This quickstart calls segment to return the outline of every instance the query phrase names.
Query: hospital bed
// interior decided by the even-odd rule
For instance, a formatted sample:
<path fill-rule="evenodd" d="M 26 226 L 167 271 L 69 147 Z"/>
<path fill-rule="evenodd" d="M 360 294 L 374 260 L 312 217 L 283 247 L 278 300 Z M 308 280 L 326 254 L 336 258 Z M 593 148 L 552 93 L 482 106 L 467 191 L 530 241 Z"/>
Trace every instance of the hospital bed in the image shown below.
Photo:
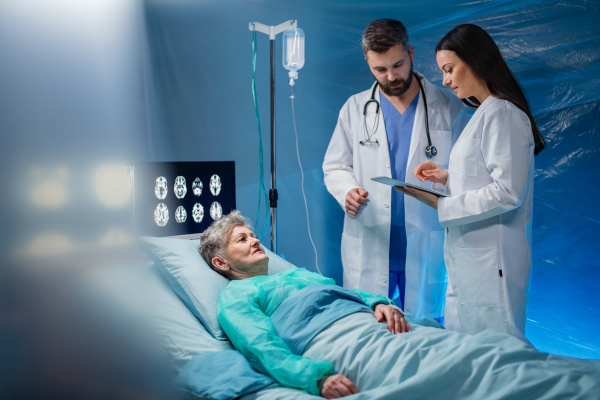
<path fill-rule="evenodd" d="M 385 324 L 371 324 L 369 313 L 356 313 L 337 321 L 311 341 L 303 355 L 312 358 L 325 359 L 333 363 L 337 373 L 343 373 L 356 382 L 361 393 L 348 397 L 349 400 L 415 398 L 440 399 L 547 399 L 567 398 L 600 399 L 600 361 L 575 359 L 544 354 L 518 339 L 498 332 L 486 331 L 474 336 L 444 331 L 434 320 L 411 321 L 411 333 L 399 334 L 401 339 L 390 334 Z M 199 240 L 172 238 L 142 238 L 151 260 L 147 267 L 153 302 L 152 315 L 162 348 L 167 355 L 174 384 L 186 397 L 199 399 L 300 400 L 320 398 L 295 389 L 281 387 L 271 379 L 251 369 L 245 359 L 240 361 L 241 354 L 236 352 L 218 325 L 216 314 L 219 294 L 228 281 L 210 269 L 197 252 Z M 279 273 L 294 266 L 266 249 L 269 259 L 269 274 Z"/>

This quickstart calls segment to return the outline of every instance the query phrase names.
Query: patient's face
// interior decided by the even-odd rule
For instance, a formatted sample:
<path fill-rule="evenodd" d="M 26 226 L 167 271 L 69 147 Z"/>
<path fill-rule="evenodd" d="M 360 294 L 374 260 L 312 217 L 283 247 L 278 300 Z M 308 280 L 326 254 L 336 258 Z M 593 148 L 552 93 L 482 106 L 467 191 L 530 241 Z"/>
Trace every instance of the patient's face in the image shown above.
<path fill-rule="evenodd" d="M 236 226 L 231 232 L 227 249 L 227 255 L 226 260 L 231 269 L 232 273 L 237 280 L 260 275 L 266 275 L 268 270 L 268 257 L 265 252 L 258 239 L 252 231 L 246 227 L 242 226 Z"/>

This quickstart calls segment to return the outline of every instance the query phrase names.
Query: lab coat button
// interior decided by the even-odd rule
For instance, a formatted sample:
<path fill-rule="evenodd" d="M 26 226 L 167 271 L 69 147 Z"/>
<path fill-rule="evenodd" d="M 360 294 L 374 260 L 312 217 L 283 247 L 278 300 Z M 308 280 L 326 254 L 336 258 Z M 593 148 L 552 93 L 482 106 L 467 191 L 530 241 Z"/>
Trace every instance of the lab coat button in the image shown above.
<path fill-rule="evenodd" d="M 383 277 L 382 280 L 383 282 L 387 282 L 387 277 Z"/>
<path fill-rule="evenodd" d="M 387 204 L 384 204 L 385 209 L 386 208 L 389 208 L 389 204 L 385 203 Z"/>
<path fill-rule="evenodd" d="M 390 164 L 388 161 L 386 164 L 387 169 L 388 168 L 390 168 Z"/>
<path fill-rule="evenodd" d="M 383 242 L 383 244 L 387 244 L 389 242 L 385 239 L 381 242 Z"/>

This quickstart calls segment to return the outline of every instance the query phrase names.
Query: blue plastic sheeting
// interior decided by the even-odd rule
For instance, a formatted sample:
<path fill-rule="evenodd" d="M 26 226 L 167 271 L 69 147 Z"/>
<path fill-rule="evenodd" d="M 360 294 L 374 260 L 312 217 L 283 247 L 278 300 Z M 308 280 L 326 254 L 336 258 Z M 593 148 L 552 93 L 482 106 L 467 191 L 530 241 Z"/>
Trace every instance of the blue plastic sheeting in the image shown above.
<path fill-rule="evenodd" d="M 258 137 L 251 90 L 252 66 L 251 34 L 247 23 L 254 21 L 273 26 L 293 18 L 306 33 L 306 62 L 295 87 L 300 151 L 305 171 L 312 232 L 318 249 L 320 270 L 341 284 L 342 272 L 340 249 L 343 212 L 324 187 L 321 165 L 341 107 L 348 97 L 369 87 L 374 81 L 363 58 L 359 40 L 365 27 L 375 18 L 392 18 L 404 21 L 415 49 L 415 69 L 440 86 L 442 77 L 435 61 L 434 47 L 442 36 L 460 23 L 477 23 L 492 35 L 527 93 L 541 131 L 549 145 L 536 159 L 534 214 L 534 258 L 527 331 L 528 338 L 542 351 L 585 358 L 600 358 L 600 276 L 597 252 L 600 248 L 600 206 L 596 160 L 600 151 L 599 117 L 600 113 L 600 4 L 591 2 L 571 1 L 479 1 L 464 3 L 449 1 L 425 1 L 411 2 L 381 1 L 375 4 L 362 1 L 174 1 L 148 0 L 145 7 L 151 61 L 147 89 L 150 110 L 148 147 L 151 161 L 236 161 L 238 209 L 255 221 L 258 191 Z M 315 271 L 314 258 L 307 232 L 294 140 L 287 74 L 281 64 L 281 42 L 277 41 L 277 185 L 279 192 L 279 251 L 295 264 Z M 269 44 L 267 35 L 258 34 L 257 87 L 266 157 L 264 165 L 269 166 Z"/>

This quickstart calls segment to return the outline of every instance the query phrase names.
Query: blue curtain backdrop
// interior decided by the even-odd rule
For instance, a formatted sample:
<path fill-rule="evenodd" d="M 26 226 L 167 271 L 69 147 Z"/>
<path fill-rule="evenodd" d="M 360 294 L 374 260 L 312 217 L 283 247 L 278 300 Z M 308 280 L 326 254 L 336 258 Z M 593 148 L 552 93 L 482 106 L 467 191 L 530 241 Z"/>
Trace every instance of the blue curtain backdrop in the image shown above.
<path fill-rule="evenodd" d="M 599 182 L 596 161 L 600 152 L 599 118 L 600 114 L 600 4 L 591 2 L 571 1 L 517 1 L 509 0 L 464 2 L 431 0 L 407 2 L 322 1 L 146 0 L 145 11 L 149 55 L 146 80 L 148 116 L 148 161 L 236 161 L 237 206 L 251 221 L 256 221 L 259 190 L 258 134 L 251 89 L 252 71 L 252 33 L 247 29 L 250 21 L 273 26 L 294 18 L 306 33 L 306 61 L 296 85 L 296 115 L 311 225 L 322 273 L 342 283 L 340 248 L 343 212 L 324 187 L 321 165 L 340 109 L 348 97 L 369 87 L 374 82 L 361 52 L 360 39 L 362 31 L 374 18 L 400 19 L 408 28 L 411 44 L 415 45 L 415 69 L 440 86 L 442 77 L 435 61 L 434 47 L 442 36 L 460 23 L 477 23 L 491 34 L 526 92 L 548 148 L 536 157 L 534 215 L 533 275 L 528 313 L 527 337 L 542 351 L 585 358 L 600 358 L 600 272 L 597 252 L 600 248 Z M 278 212 L 278 252 L 295 264 L 315 271 L 314 253 L 309 241 L 296 153 L 287 74 L 281 63 L 281 35 L 276 43 L 277 185 L 280 197 Z M 265 187 L 270 188 L 269 161 L 269 38 L 259 32 L 256 80 L 265 154 Z"/>

